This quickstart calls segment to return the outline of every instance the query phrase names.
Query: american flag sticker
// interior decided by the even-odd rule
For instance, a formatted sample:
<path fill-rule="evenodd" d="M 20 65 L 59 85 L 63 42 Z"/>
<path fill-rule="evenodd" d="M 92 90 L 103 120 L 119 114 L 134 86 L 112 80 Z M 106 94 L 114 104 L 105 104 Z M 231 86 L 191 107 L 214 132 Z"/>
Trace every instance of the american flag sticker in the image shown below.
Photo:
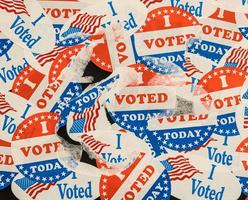
<path fill-rule="evenodd" d="M 1 0 L 0 3 L 0 9 L 1 9 L 7 12 L 17 14 L 22 14 L 29 15 L 29 14 L 25 5 L 25 4 L 24 0 Z"/>
<path fill-rule="evenodd" d="M 240 47 L 238 48 L 234 48 L 232 49 L 230 54 L 226 60 L 225 66 L 230 67 L 234 67 L 239 68 L 245 71 L 247 71 L 248 67 L 248 49 L 247 49 Z"/>
<path fill-rule="evenodd" d="M 106 16 L 104 15 L 91 15 L 86 12 L 86 13 L 81 14 L 81 13 L 77 15 L 76 19 L 72 22 L 71 23 L 69 29 L 65 32 L 64 32 L 60 35 L 64 38 L 76 33 L 88 34 L 89 35 L 94 35 L 100 27 L 102 18 Z"/>
<path fill-rule="evenodd" d="M 190 165 L 189 159 L 181 155 L 178 156 L 174 157 L 170 157 L 166 160 L 160 162 L 166 167 L 167 171 L 168 169 L 168 174 L 170 178 L 171 181 L 175 181 L 177 180 L 181 181 L 185 179 L 188 179 L 192 177 L 197 173 L 203 173 L 195 167 L 191 164 Z"/>
<path fill-rule="evenodd" d="M 15 180 L 15 182 L 21 189 L 22 190 L 33 199 L 36 199 L 39 195 L 41 193 L 44 191 L 48 190 L 56 184 L 54 183 L 40 183 L 29 179 L 25 177 Z"/>
<path fill-rule="evenodd" d="M 84 113 L 74 113 L 73 116 L 73 123 L 70 129 L 70 133 L 82 133 L 96 130 L 96 121 L 99 116 L 99 111 L 101 107 L 101 105 L 99 101 L 97 100 L 95 104 L 90 108 L 86 108 L 83 112 Z"/>

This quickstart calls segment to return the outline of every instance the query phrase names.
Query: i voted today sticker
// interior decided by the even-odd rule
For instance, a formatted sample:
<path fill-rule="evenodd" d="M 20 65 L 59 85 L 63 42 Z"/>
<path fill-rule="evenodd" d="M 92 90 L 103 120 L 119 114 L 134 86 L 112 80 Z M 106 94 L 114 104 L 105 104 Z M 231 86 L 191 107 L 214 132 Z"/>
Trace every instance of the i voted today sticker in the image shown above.
<path fill-rule="evenodd" d="M 197 115 L 191 114 L 186 114 L 182 115 L 174 116 L 159 118 L 155 120 L 151 120 L 151 126 L 154 125 L 149 130 L 152 135 L 156 138 L 156 142 L 153 144 L 159 144 L 160 150 L 162 152 L 166 149 L 170 149 L 176 151 L 189 151 L 198 148 L 204 144 L 211 136 L 213 132 L 216 122 L 215 116 L 207 114 L 202 114 Z"/>
<path fill-rule="evenodd" d="M 216 114 L 212 109 L 210 105 L 203 101 L 204 97 L 208 95 L 204 90 L 202 96 L 196 96 L 191 93 L 191 85 L 186 86 L 182 85 L 183 86 L 178 86 L 176 94 L 177 103 L 173 111 L 170 115 L 166 116 L 161 116 L 155 117 L 149 120 L 147 134 L 154 136 L 153 147 L 160 146 L 157 150 L 159 154 L 161 153 L 165 153 L 172 150 L 181 152 L 184 151 L 189 151 L 198 148 L 204 144 L 211 136 L 215 127 L 216 123 Z"/>
<path fill-rule="evenodd" d="M 46 109 L 46 110 L 50 111 L 55 104 L 59 99 L 60 96 L 68 85 L 71 79 L 63 79 L 60 77 L 54 81 L 53 77 L 58 77 L 53 73 L 59 70 L 54 68 L 51 72 L 50 70 L 50 75 L 46 75 L 33 67 L 28 66 L 22 70 L 16 78 L 12 86 L 11 93 L 15 95 L 19 98 L 21 98 L 21 101 L 29 102 L 34 105 L 33 109 L 37 111 Z M 57 73 L 59 74 L 61 71 Z"/>
<path fill-rule="evenodd" d="M 132 83 L 120 89 L 120 91 L 110 98 L 106 105 L 111 117 L 120 127 L 124 128 L 133 132 L 142 131 L 147 129 L 147 122 L 150 118 L 155 117 L 161 115 L 166 115 L 171 112 L 171 110 L 175 108 L 176 104 L 176 99 L 174 93 L 176 91 L 172 91 L 170 87 L 163 86 L 164 81 L 156 81 L 156 77 L 163 79 L 163 75 L 159 76 L 160 75 L 154 72 L 144 65 L 138 64 L 131 67 L 134 68 L 138 76 L 136 80 Z M 139 126 L 136 124 L 139 123 Z"/>
<path fill-rule="evenodd" d="M 43 94 L 44 97 L 41 97 L 42 100 L 38 100 L 41 98 L 33 96 L 36 93 L 40 96 L 40 92 L 37 93 L 38 86 L 43 82 L 43 84 L 47 85 L 48 81 L 44 80 L 45 76 L 44 74 L 38 71 L 32 67 L 31 66 L 27 66 L 24 70 L 21 71 L 13 83 L 11 92 L 15 94 L 20 98 L 23 98 L 28 101 L 35 102 L 37 101 L 37 106 L 41 108 L 41 107 L 45 108 L 47 105 L 45 98 L 51 99 L 52 95 L 49 95 L 46 98 Z M 55 82 L 54 83 L 52 87 L 52 85 L 48 85 L 47 87 L 42 86 L 41 90 L 45 90 L 43 89 L 48 87 L 51 89 L 46 90 L 45 93 L 49 92 L 48 91 L 48 90 L 57 91 L 57 90 L 62 82 L 60 79 L 59 81 Z M 34 100 L 31 99 L 32 95 Z"/>
<path fill-rule="evenodd" d="M 149 68 L 159 73 L 162 73 L 158 66 L 160 65 L 165 66 L 167 62 L 173 63 L 182 68 L 183 70 L 184 54 L 186 48 L 186 44 L 188 39 L 196 36 L 196 34 L 200 29 L 198 19 L 190 13 L 180 8 L 169 6 L 156 8 L 149 12 L 145 21 L 139 29 L 130 37 L 126 35 L 124 30 L 119 27 L 113 27 L 112 30 L 115 40 L 106 36 L 103 36 L 104 42 L 101 46 L 97 46 L 94 50 L 92 55 L 92 59 L 95 64 L 104 70 L 111 71 L 117 66 L 126 66 L 135 63 L 143 63 Z M 174 34 L 175 30 L 179 34 Z M 114 48 L 110 48 L 113 44 Z M 166 46 L 167 51 L 164 50 Z"/>
<path fill-rule="evenodd" d="M 237 127 L 237 121 L 236 123 L 237 118 L 235 114 L 237 107 L 241 102 L 240 91 L 245 81 L 248 73 L 244 71 L 240 68 L 228 67 L 219 67 L 204 75 L 197 85 L 197 88 L 194 93 L 199 94 L 201 89 L 203 89 L 209 93 L 209 94 L 205 96 L 203 100 L 207 102 L 212 106 L 212 110 L 217 113 L 217 125 L 214 130 L 214 134 L 221 135 L 224 137 L 224 144 L 228 146 L 228 138 L 232 136 L 238 136 L 239 134 Z"/>
<path fill-rule="evenodd" d="M 136 61 L 144 64 L 151 69 L 155 70 L 156 72 L 160 72 L 154 66 L 153 62 L 150 62 L 149 56 L 151 57 L 157 62 L 165 62 L 163 61 L 171 62 L 177 65 L 183 69 L 184 55 L 186 48 L 186 44 L 188 39 L 195 37 L 197 33 L 200 29 L 199 23 L 197 18 L 190 13 L 182 9 L 174 7 L 166 6 L 168 7 L 162 7 L 155 9 L 148 14 L 145 24 L 131 37 L 135 57 Z"/>
<path fill-rule="evenodd" d="M 18 127 L 13 135 L 11 152 L 12 150 L 13 159 L 18 170 L 26 177 L 34 181 L 45 183 L 52 183 L 63 179 L 72 172 L 66 168 L 58 161 L 57 157 L 57 153 L 61 144 L 60 140 L 56 134 L 56 124 L 58 123 L 59 117 L 58 115 L 53 113 L 47 112 L 38 113 L 29 117 L 22 122 Z"/>

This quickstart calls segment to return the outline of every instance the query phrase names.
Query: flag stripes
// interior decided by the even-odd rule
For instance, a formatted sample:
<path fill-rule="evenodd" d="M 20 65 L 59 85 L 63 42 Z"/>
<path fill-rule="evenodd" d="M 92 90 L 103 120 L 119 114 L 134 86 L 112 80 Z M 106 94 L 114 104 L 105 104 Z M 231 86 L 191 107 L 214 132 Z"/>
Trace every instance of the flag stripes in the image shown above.
<path fill-rule="evenodd" d="M 29 14 L 24 3 L 24 0 L 0 0 L 0 8 L 7 11 L 7 12 L 12 13 L 12 12 L 16 14 L 27 14 L 29 17 Z"/>
<path fill-rule="evenodd" d="M 37 183 L 27 189 L 26 192 L 31 198 L 35 199 L 39 193 L 40 193 L 45 190 L 49 190 L 51 186 L 55 185 L 55 183 Z"/>
<path fill-rule="evenodd" d="M 53 186 L 56 184 L 54 183 L 40 183 L 33 180 L 29 179 L 25 177 L 23 177 L 23 178 L 15 180 L 15 183 L 24 191 L 33 199 L 35 199 L 39 193 L 40 195 L 40 193 L 45 190 L 49 190 L 51 186 Z"/>
<path fill-rule="evenodd" d="M 200 70 L 199 70 L 196 66 L 191 63 L 190 57 L 186 57 L 185 62 L 183 65 L 186 69 L 185 72 L 186 70 L 186 76 L 190 77 L 194 75 L 196 73 L 204 73 Z"/>
<path fill-rule="evenodd" d="M 82 140 L 84 144 L 88 146 L 89 148 L 95 152 L 95 153 L 100 154 L 104 147 L 109 146 L 111 145 L 107 144 L 106 144 L 96 140 L 94 138 L 92 135 L 83 134 L 81 137 Z"/>
<path fill-rule="evenodd" d="M 140 0 L 147 8 L 152 4 L 158 3 L 164 1 L 162 0 Z"/>
<path fill-rule="evenodd" d="M 189 159 L 184 157 L 185 156 L 180 155 L 176 157 L 171 157 L 167 159 L 168 163 L 174 168 L 168 172 L 169 177 L 170 175 L 170 180 L 172 181 L 179 180 L 183 180 L 186 178 L 190 178 L 197 173 L 203 173 L 198 170 L 192 165 L 190 164 Z"/>
<path fill-rule="evenodd" d="M 91 34 L 95 34 L 97 29 L 100 27 L 102 18 L 106 16 L 107 15 L 90 15 L 86 12 L 87 13 L 79 14 L 78 14 L 76 18 L 71 24 L 69 29 L 60 36 L 65 37 L 66 37 L 71 34 L 78 33 Z"/>
<path fill-rule="evenodd" d="M 47 53 L 41 54 L 40 53 L 37 57 L 36 55 L 36 59 L 42 67 L 47 63 L 51 62 L 55 60 L 59 53 L 63 52 L 67 47 L 61 46 L 63 47 L 56 47 L 51 51 Z"/>
<path fill-rule="evenodd" d="M 90 108 L 85 109 L 83 113 L 75 113 L 73 116 L 74 123 L 73 124 L 75 128 L 75 129 L 79 130 L 79 127 L 75 125 L 77 125 L 77 121 L 83 119 L 84 117 L 84 124 L 82 130 L 82 132 L 87 132 L 96 130 L 96 119 L 97 119 L 99 115 L 99 111 L 101 107 L 99 101 L 95 101 L 97 102 Z"/>
<path fill-rule="evenodd" d="M 248 117 L 244 117 L 243 126 L 243 128 L 246 128 L 244 129 L 248 128 Z"/>
<path fill-rule="evenodd" d="M 0 113 L 1 115 L 5 114 L 10 111 L 17 111 L 12 107 L 11 107 L 9 103 L 5 100 L 5 95 L 4 95 L 0 93 Z"/>
<path fill-rule="evenodd" d="M 98 16 L 96 15 L 92 15 L 92 16 L 87 13 L 83 13 L 85 14 L 79 14 L 75 20 L 71 23 L 71 27 L 77 28 L 81 29 L 81 32 L 90 34 L 94 34 L 96 30 L 101 24 L 101 19 L 107 15 L 102 15 Z"/>
<path fill-rule="evenodd" d="M 225 66 L 236 67 L 242 69 L 242 70 L 247 71 L 248 67 L 248 49 L 245 49 L 241 47 L 237 48 L 234 48 L 231 52 L 231 53 L 226 60 Z"/>

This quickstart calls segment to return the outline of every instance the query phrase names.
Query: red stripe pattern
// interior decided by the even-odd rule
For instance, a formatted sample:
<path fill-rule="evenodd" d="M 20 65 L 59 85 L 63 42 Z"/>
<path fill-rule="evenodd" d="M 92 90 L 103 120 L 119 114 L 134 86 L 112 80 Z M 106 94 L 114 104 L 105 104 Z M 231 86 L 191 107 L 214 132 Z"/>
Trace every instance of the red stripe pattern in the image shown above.
<path fill-rule="evenodd" d="M 172 170 L 168 172 L 171 181 L 179 180 L 183 180 L 187 178 L 191 178 L 193 176 L 197 173 L 203 173 L 198 170 L 192 165 L 190 164 L 189 159 L 184 157 L 185 156 L 180 155 L 176 157 L 171 157 L 167 159 L 168 163 L 174 168 Z"/>
<path fill-rule="evenodd" d="M 90 16 L 87 12 L 83 14 L 78 14 L 75 20 L 71 23 L 71 27 L 80 29 L 82 33 L 89 34 L 94 34 L 99 26 L 101 25 L 101 19 L 107 15 L 99 15 L 101 16 L 95 15 Z"/>
<path fill-rule="evenodd" d="M 247 129 L 248 127 L 248 117 L 244 117 L 243 126 L 243 128 Z"/>
<path fill-rule="evenodd" d="M 206 142 L 206 143 L 199 147 L 194 150 L 197 150 L 207 147 L 211 142 L 216 141 L 217 141 L 217 139 L 211 138 Z"/>
<path fill-rule="evenodd" d="M 248 67 L 248 49 L 245 49 L 241 47 L 237 48 L 234 48 L 231 52 L 231 53 L 227 59 L 226 60 L 225 66 L 237 67 L 238 68 L 243 69 L 241 70 L 247 71 Z"/>
<path fill-rule="evenodd" d="M 93 151 L 97 154 L 99 155 L 103 149 L 104 147 L 109 146 L 111 145 L 107 144 L 106 144 L 96 140 L 92 135 L 83 134 L 81 137 L 83 143 L 86 145 Z"/>
<path fill-rule="evenodd" d="M 38 194 L 45 190 L 49 190 L 50 188 L 50 187 L 55 185 L 55 183 L 37 183 L 27 189 L 26 192 L 32 199 L 35 199 L 36 198 Z"/>
<path fill-rule="evenodd" d="M 67 47 L 56 47 L 51 51 L 47 53 L 41 54 L 40 53 L 37 57 L 36 55 L 36 59 L 42 67 L 47 63 L 51 62 L 55 60 L 59 53 L 63 52 L 66 48 Z"/>
<path fill-rule="evenodd" d="M 186 75 L 189 77 L 193 76 L 195 73 L 204 73 L 196 67 L 196 66 L 191 63 L 190 57 L 186 57 L 185 62 L 184 64 L 183 64 L 186 69 L 185 72 L 186 70 Z"/>
<path fill-rule="evenodd" d="M 24 0 L 0 0 L 0 9 L 2 9 L 10 13 L 21 14 L 25 14 L 29 16 L 29 14 L 24 3 Z"/>
<path fill-rule="evenodd" d="M 12 107 L 11 107 L 9 103 L 5 100 L 5 95 L 0 93 L 0 113 L 1 115 L 5 114 L 10 111 L 17 111 Z"/>
<path fill-rule="evenodd" d="M 162 0 L 140 0 L 147 8 L 152 4 L 158 3 L 164 1 Z"/>
<path fill-rule="evenodd" d="M 83 113 L 76 113 L 73 115 L 73 119 L 76 120 L 82 119 L 83 118 L 85 119 L 84 128 L 84 132 L 87 132 L 96 130 L 96 119 L 97 119 L 99 115 L 99 111 L 101 107 L 99 101 L 95 101 L 97 102 L 90 108 L 85 109 Z"/>

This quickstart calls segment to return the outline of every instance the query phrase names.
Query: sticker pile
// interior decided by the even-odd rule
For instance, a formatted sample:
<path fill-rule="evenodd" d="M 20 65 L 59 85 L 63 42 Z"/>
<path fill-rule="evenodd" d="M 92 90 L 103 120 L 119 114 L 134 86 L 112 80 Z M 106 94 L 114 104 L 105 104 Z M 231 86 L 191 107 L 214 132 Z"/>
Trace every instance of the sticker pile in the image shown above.
<path fill-rule="evenodd" d="M 0 191 L 10 189 L 19 200 L 66 200 L 70 199 L 133 200 L 167 200 L 171 199 L 194 200 L 248 200 L 248 106 L 248 0 L 103 0 L 0 0 Z"/>

